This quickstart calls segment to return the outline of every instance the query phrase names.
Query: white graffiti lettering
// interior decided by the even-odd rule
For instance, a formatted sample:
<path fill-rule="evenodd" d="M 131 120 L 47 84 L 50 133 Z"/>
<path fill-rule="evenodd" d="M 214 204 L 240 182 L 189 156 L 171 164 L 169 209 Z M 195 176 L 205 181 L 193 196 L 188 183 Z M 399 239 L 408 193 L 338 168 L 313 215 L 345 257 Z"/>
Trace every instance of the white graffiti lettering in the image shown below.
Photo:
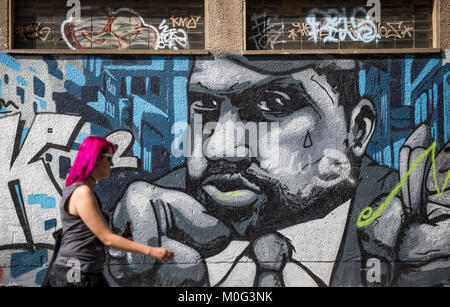
<path fill-rule="evenodd" d="M 167 47 L 172 50 L 179 50 L 179 46 L 183 49 L 188 49 L 188 43 L 187 34 L 184 30 L 180 29 L 171 28 L 166 24 L 166 20 L 163 20 L 159 26 L 160 34 L 160 39 L 158 44 L 157 49 L 163 49 Z"/>
<path fill-rule="evenodd" d="M 155 49 L 157 49 L 159 44 L 159 33 L 157 28 L 150 24 L 145 23 L 144 19 L 134 10 L 127 8 L 121 8 L 96 18 L 95 22 L 91 22 L 91 7 L 82 7 L 80 11 L 85 11 L 90 12 L 85 16 L 81 16 L 79 23 L 72 14 L 67 13 L 67 18 L 61 25 L 61 30 L 62 38 L 71 49 L 102 48 L 106 43 L 110 44 L 112 49 L 126 49 L 133 45 L 141 45 Z M 102 30 L 94 33 L 92 33 L 92 26 Z M 107 41 L 105 37 L 111 38 Z"/>
<path fill-rule="evenodd" d="M 114 154 L 113 159 L 114 168 L 138 168 L 138 159 L 135 157 L 128 157 L 124 156 L 125 152 L 131 147 L 134 142 L 134 137 L 132 133 L 128 131 L 123 130 L 119 130 L 114 132 L 106 137 L 107 140 L 117 145 L 116 153 Z"/>
<path fill-rule="evenodd" d="M 56 182 L 49 165 L 43 160 L 42 156 L 51 147 L 66 151 L 70 150 L 70 141 L 78 130 L 82 116 L 56 114 L 52 113 L 36 114 L 28 133 L 24 139 L 19 129 L 20 113 L 0 118 L 0 155 L 3 159 L 0 165 L 0 212 L 0 223 L 18 235 L 14 237 L 15 243 L 27 244 L 30 248 L 34 248 L 35 244 L 53 244 L 54 240 L 42 226 L 46 220 L 53 218 L 57 219 L 59 215 L 56 205 L 59 194 Z M 11 237 L 10 233 L 0 232 L 0 241 L 5 244 L 10 243 Z M 17 142 L 23 139 L 22 147 L 17 147 Z M 29 223 L 27 219 L 32 219 L 34 223 Z M 18 148 L 18 154 L 13 154 L 16 152 L 15 148 Z"/>
<path fill-rule="evenodd" d="M 309 33 L 314 42 L 318 42 L 322 32 L 327 34 L 323 40 L 325 42 L 336 42 L 345 40 L 348 38 L 354 41 L 360 41 L 366 43 L 373 41 L 380 37 L 377 32 L 377 27 L 373 21 L 366 17 L 366 19 L 360 18 L 358 22 L 356 18 L 357 14 L 367 16 L 367 12 L 363 7 L 354 8 L 351 18 L 348 19 L 345 8 L 341 8 L 341 13 L 336 9 L 323 10 L 315 9 L 311 10 L 306 20 L 306 22 L 310 27 Z M 338 38 L 335 37 L 337 33 Z M 324 24 L 322 21 L 323 18 Z"/>

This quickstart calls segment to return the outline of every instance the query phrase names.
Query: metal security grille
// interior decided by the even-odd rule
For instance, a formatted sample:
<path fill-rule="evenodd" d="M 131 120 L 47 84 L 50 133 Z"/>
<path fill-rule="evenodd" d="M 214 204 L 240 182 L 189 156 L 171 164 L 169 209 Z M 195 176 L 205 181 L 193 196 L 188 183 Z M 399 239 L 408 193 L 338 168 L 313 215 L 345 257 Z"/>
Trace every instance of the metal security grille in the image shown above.
<path fill-rule="evenodd" d="M 153 0 L 149 1 L 127 0 L 66 0 L 62 1 L 46 0 L 33 1 L 29 0 L 17 0 L 14 4 L 14 49 L 68 49 L 79 50 L 88 49 L 133 50 L 184 50 L 191 49 L 200 50 L 205 48 L 204 0 L 199 0 L 182 1 L 178 0 Z"/>
<path fill-rule="evenodd" d="M 316 0 L 246 0 L 246 50 L 324 50 L 373 49 L 403 49 L 432 48 L 434 43 L 433 12 L 436 4 L 431 0 L 393 0 L 389 1 L 373 0 L 324 1 Z"/>

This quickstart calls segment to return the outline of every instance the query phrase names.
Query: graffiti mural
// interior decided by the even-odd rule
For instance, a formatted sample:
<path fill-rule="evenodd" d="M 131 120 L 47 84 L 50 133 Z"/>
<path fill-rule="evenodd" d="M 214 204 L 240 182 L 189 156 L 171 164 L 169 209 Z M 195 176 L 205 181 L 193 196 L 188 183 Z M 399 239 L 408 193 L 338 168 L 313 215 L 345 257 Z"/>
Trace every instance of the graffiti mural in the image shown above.
<path fill-rule="evenodd" d="M 247 9 L 248 31 L 247 42 L 250 49 L 258 50 L 265 49 L 335 49 L 378 48 L 418 48 L 431 47 L 432 43 L 429 35 L 433 33 L 431 20 L 432 8 L 432 3 L 413 3 L 409 5 L 401 1 L 393 1 L 388 5 L 378 0 L 354 1 L 352 6 L 348 6 L 338 3 L 318 3 L 314 1 L 305 1 L 292 7 L 290 3 L 280 3 L 276 1 L 267 0 L 263 4 L 259 1 L 248 1 Z"/>
<path fill-rule="evenodd" d="M 19 3 L 15 5 L 16 22 L 14 30 L 16 48 L 70 49 L 74 50 L 85 49 L 142 49 L 159 50 L 204 49 L 204 22 L 203 1 L 191 1 L 182 5 L 173 1 L 166 4 L 158 3 L 137 3 L 130 7 L 127 1 L 113 3 L 101 0 L 93 2 L 89 1 L 71 0 L 56 3 L 46 0 L 35 8 L 32 3 Z M 30 15 L 31 10 L 34 14 Z"/>
<path fill-rule="evenodd" d="M 127 8 L 121 8 L 119 9 L 105 14 L 107 15 L 95 18 L 95 24 L 90 24 L 91 16 L 88 15 L 77 22 L 72 16 L 63 22 L 61 26 L 62 37 L 70 49 L 84 49 L 97 48 L 120 49 L 129 49 L 133 48 L 144 49 L 168 49 L 172 50 L 189 49 L 189 44 L 188 35 L 182 27 L 193 29 L 197 28 L 197 23 L 202 16 L 192 17 L 178 17 L 172 16 L 169 24 L 165 18 L 158 27 L 145 23 L 144 19 L 138 13 L 131 9 Z M 88 7 L 83 9 L 90 12 L 91 8 Z"/>
<path fill-rule="evenodd" d="M 0 250 L 1 283 L 37 286 L 42 280 L 53 249 L 52 232 L 61 226 L 57 208 L 65 177 L 83 139 L 92 134 L 106 137 L 118 146 L 111 176 L 96 187 L 106 210 L 111 214 L 111 228 L 120 235 L 127 226 L 134 241 L 167 247 L 175 252 L 174 262 L 163 265 L 150 258 L 109 249 L 105 273 L 110 283 L 115 286 L 386 286 L 450 284 L 449 218 L 450 64 L 446 55 L 373 58 L 365 57 L 255 57 L 229 56 L 215 57 L 153 56 L 13 57 L 0 53 L 0 130 L 1 181 Z M 192 27 L 196 19 L 174 19 L 169 22 Z"/>

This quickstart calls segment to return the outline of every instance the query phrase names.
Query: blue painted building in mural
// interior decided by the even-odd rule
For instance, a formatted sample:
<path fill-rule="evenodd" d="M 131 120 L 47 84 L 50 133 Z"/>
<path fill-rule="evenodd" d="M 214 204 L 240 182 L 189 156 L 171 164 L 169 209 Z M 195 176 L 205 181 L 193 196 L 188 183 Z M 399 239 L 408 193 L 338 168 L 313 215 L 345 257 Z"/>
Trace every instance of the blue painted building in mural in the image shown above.
<path fill-rule="evenodd" d="M 119 59 L 99 57 L 85 57 L 83 61 L 83 72 L 79 71 L 71 64 L 67 64 L 66 69 L 67 79 L 65 85 L 68 93 L 80 100 L 79 103 L 84 104 L 104 117 L 104 123 L 92 123 L 92 134 L 104 136 L 110 132 L 121 129 L 126 129 L 133 133 L 135 139 L 132 150 L 132 155 L 141 159 L 141 166 L 143 170 L 150 173 L 163 174 L 184 162 L 183 158 L 174 157 L 170 153 L 171 144 L 176 136 L 171 133 L 172 125 L 176 122 L 182 122 L 187 123 L 187 85 L 189 72 L 191 68 L 191 60 L 186 57 L 167 58 L 153 56 L 136 59 Z"/>
<path fill-rule="evenodd" d="M 171 127 L 176 122 L 187 122 L 187 97 L 186 92 L 188 77 L 191 67 L 191 59 L 182 56 L 170 58 L 152 56 L 136 58 L 118 59 L 105 57 L 87 56 L 83 58 L 83 67 L 77 67 L 68 60 L 62 72 L 59 68 L 56 59 L 52 56 L 44 56 L 43 58 L 48 70 L 43 72 L 32 67 L 23 67 L 12 57 L 0 52 L 1 75 L 0 80 L 0 116 L 20 112 L 28 114 L 52 110 L 54 102 L 57 113 L 70 113 L 83 114 L 86 121 L 91 123 L 91 134 L 105 136 L 109 133 L 121 129 L 129 130 L 135 137 L 132 154 L 141 159 L 141 169 L 149 173 L 163 174 L 184 162 L 183 158 L 174 157 L 170 153 L 171 145 L 175 136 L 171 132 Z M 53 87 L 59 82 L 67 92 L 63 93 L 52 93 L 47 87 Z M 80 144 L 88 134 L 81 133 L 73 147 L 76 151 Z M 25 125 L 22 131 L 22 141 L 26 137 L 29 127 Z M 70 163 L 65 163 L 64 169 L 70 168 Z M 66 171 L 62 171 L 63 178 Z M 50 82 L 51 86 L 45 82 Z"/>
<path fill-rule="evenodd" d="M 135 139 L 131 154 L 141 159 L 141 170 L 161 175 L 184 162 L 183 157 L 177 158 L 170 154 L 171 144 L 177 135 L 171 134 L 171 128 L 175 122 L 187 122 L 187 87 L 188 77 L 192 64 L 192 59 L 182 56 L 172 58 L 155 56 L 119 58 L 109 57 L 87 56 L 83 58 L 83 68 L 78 68 L 66 61 L 65 74 L 59 70 L 56 60 L 51 56 L 45 56 L 43 60 L 47 64 L 48 74 L 64 82 L 65 93 L 53 94 L 57 112 L 83 114 L 86 121 L 91 123 L 91 134 L 104 136 L 113 131 L 120 129 L 126 129 L 133 133 Z M 378 163 L 398 169 L 398 161 L 399 151 L 407 137 L 415 128 L 426 120 L 430 121 L 433 137 L 439 145 L 444 144 L 450 139 L 450 69 L 450 62 L 443 65 L 441 57 L 417 57 L 409 55 L 398 59 L 377 60 L 377 66 L 366 62 L 360 72 L 360 94 L 370 96 L 375 105 L 377 113 L 377 128 L 367 151 Z M 25 69 L 11 57 L 1 53 L 0 63 L 3 71 L 0 87 L 0 98 L 4 98 L 4 102 L 0 108 L 0 115 L 8 115 L 13 107 L 6 108 L 9 100 L 20 106 L 32 102 L 34 112 L 46 111 L 50 94 L 45 92 L 46 85 L 33 68 Z M 16 100 L 9 97 L 2 97 L 2 90 L 11 94 L 13 86 Z M 82 142 L 82 136 L 74 145 L 74 150 Z M 27 132 L 27 127 L 24 127 L 23 138 Z"/>
<path fill-rule="evenodd" d="M 0 105 L 0 115 L 7 115 L 16 112 L 21 108 L 23 111 L 24 105 L 32 106 L 35 113 L 39 111 L 45 111 L 47 108 L 48 100 L 46 96 L 46 85 L 39 77 L 38 71 L 32 67 L 24 68 L 13 58 L 0 52 L 1 75 L 0 73 L 0 99 L 2 99 L 2 103 Z"/>
<path fill-rule="evenodd" d="M 365 65 L 360 72 L 360 95 L 368 95 L 375 105 L 377 116 L 377 125 L 376 130 L 367 150 L 368 154 L 381 164 L 398 169 L 399 150 L 413 130 L 425 121 L 429 121 L 432 131 L 432 136 L 439 146 L 448 142 L 450 135 L 450 93 L 449 89 L 450 63 L 443 65 L 440 57 L 432 58 L 416 58 L 412 56 L 406 56 L 400 61 L 395 61 L 391 59 L 386 59 L 383 68 Z"/>

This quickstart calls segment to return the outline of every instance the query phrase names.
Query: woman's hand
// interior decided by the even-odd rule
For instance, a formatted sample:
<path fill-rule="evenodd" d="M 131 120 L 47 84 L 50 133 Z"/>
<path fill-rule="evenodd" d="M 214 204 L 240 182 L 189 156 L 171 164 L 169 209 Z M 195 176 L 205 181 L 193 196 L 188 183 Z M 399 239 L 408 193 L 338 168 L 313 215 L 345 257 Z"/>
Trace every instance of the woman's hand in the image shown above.
<path fill-rule="evenodd" d="M 154 258 L 163 262 L 166 263 L 172 260 L 174 256 L 174 253 L 171 251 L 165 248 L 161 247 L 149 247 L 149 252 L 148 250 L 147 256 Z"/>

